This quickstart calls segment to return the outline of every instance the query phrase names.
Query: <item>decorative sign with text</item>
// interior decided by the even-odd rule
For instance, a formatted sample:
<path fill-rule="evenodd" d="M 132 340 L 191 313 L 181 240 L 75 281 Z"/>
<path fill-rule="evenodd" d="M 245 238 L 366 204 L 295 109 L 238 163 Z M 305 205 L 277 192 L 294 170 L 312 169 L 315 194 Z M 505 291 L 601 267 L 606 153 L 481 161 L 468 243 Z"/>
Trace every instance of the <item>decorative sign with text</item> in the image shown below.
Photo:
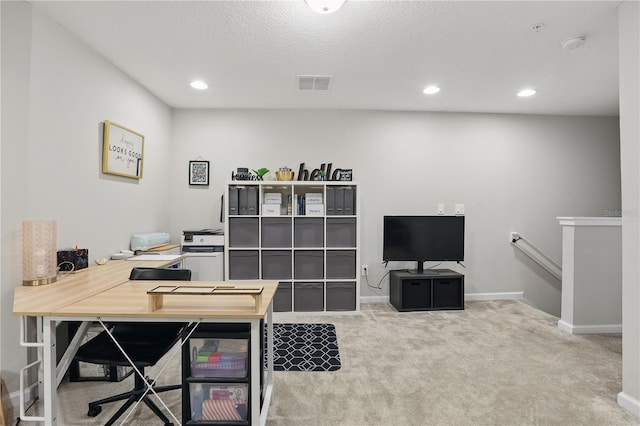
<path fill-rule="evenodd" d="M 352 181 L 352 169 L 343 169 L 337 168 L 332 170 L 333 166 L 333 163 L 322 163 L 320 167 L 310 171 L 305 168 L 305 163 L 300 163 L 297 180 L 302 181 L 326 180 L 329 181 Z"/>
<path fill-rule="evenodd" d="M 104 126 L 103 151 L 102 172 L 111 174 L 138 179 L 142 178 L 144 137 L 143 135 L 125 127 L 105 119 Z"/>

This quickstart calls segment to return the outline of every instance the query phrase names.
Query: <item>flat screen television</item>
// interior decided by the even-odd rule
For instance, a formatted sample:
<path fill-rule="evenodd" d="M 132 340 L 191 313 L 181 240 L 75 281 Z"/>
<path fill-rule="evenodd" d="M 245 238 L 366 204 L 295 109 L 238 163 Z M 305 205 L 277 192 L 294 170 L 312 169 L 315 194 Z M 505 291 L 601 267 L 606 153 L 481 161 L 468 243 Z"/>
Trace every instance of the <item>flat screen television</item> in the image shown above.
<path fill-rule="evenodd" d="M 424 273 L 423 262 L 428 261 L 464 261 L 465 216 L 384 216 L 383 255 L 383 261 L 417 261 L 416 273 Z"/>

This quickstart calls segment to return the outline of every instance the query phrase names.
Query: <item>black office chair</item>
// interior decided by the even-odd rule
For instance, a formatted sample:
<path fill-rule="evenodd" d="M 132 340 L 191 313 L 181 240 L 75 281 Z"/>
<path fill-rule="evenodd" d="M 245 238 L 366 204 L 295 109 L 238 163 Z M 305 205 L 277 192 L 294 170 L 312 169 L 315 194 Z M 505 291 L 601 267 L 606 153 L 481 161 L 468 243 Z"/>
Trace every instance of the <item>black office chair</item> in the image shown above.
<path fill-rule="evenodd" d="M 110 324 L 110 331 L 144 377 L 144 368 L 155 365 L 181 338 L 182 334 L 186 331 L 188 324 L 183 323 L 118 322 Z M 151 391 L 142 397 L 146 389 L 146 382 L 134 371 L 135 382 L 134 387 L 131 391 L 116 395 L 89 403 L 88 416 L 95 417 L 102 411 L 102 404 L 123 400 L 127 400 L 110 419 L 104 426 L 110 426 L 133 404 L 140 399 L 168 426 L 173 424 L 150 397 Z M 105 330 L 78 348 L 75 360 L 96 364 L 115 366 L 130 366 L 129 362 Z M 164 280 L 191 281 L 191 271 L 187 269 L 163 268 L 147 268 L 138 267 L 131 269 L 130 280 Z M 180 384 L 161 386 L 156 386 L 152 384 L 153 390 L 158 393 L 182 388 Z"/>

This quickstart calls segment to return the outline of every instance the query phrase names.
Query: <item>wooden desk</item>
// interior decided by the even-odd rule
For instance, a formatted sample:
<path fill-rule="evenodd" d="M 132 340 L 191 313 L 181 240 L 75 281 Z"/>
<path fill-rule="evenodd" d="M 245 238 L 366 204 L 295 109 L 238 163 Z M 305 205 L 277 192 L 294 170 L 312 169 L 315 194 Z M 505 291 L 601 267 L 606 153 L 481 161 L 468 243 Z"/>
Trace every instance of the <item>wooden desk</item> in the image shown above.
<path fill-rule="evenodd" d="M 112 260 L 103 265 L 96 265 L 75 273 L 60 273 L 56 282 L 51 284 L 39 286 L 19 286 L 15 288 L 13 310 L 14 315 L 39 316 L 48 315 L 64 306 L 83 300 L 96 294 L 127 281 L 133 267 L 167 267 L 183 261 L 184 255 L 175 260 L 143 261 Z"/>
<path fill-rule="evenodd" d="M 92 321 L 106 319 L 110 321 L 159 321 L 244 322 L 250 324 L 251 334 L 251 414 L 252 424 L 265 424 L 273 388 L 272 299 L 278 284 L 274 281 L 211 282 L 199 281 L 182 282 L 191 286 L 232 285 L 252 287 L 259 285 L 264 287 L 261 303 L 257 311 L 252 298 L 244 296 L 228 296 L 218 299 L 211 297 L 184 296 L 174 299 L 168 298 L 160 309 L 150 312 L 148 306 L 147 291 L 157 286 L 158 281 L 129 281 L 128 277 L 131 269 L 136 266 L 159 267 L 177 262 L 157 261 L 116 261 L 110 264 L 92 268 L 88 271 L 68 276 L 53 284 L 35 287 L 16 287 L 14 302 L 14 315 L 42 317 L 42 370 L 44 417 L 30 419 L 40 421 L 47 425 L 57 425 L 57 405 L 56 390 L 57 384 L 55 342 L 55 321 Z M 260 339 L 262 331 L 259 323 L 264 319 L 267 327 L 267 377 L 265 383 L 263 404 L 260 404 L 260 374 L 262 370 Z"/>

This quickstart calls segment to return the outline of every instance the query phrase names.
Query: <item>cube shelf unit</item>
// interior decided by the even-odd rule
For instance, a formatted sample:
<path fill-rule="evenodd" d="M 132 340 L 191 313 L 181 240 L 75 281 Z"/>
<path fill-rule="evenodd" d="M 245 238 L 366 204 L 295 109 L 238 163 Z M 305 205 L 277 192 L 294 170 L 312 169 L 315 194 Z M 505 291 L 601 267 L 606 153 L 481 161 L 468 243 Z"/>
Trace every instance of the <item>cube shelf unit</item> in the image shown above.
<path fill-rule="evenodd" d="M 226 185 L 225 206 L 225 268 L 228 280 L 250 280 L 261 279 L 276 280 L 280 283 L 274 299 L 274 311 L 318 312 L 331 311 L 358 311 L 360 294 L 358 266 L 360 262 L 359 237 L 360 237 L 358 183 L 350 181 L 227 181 Z"/>

